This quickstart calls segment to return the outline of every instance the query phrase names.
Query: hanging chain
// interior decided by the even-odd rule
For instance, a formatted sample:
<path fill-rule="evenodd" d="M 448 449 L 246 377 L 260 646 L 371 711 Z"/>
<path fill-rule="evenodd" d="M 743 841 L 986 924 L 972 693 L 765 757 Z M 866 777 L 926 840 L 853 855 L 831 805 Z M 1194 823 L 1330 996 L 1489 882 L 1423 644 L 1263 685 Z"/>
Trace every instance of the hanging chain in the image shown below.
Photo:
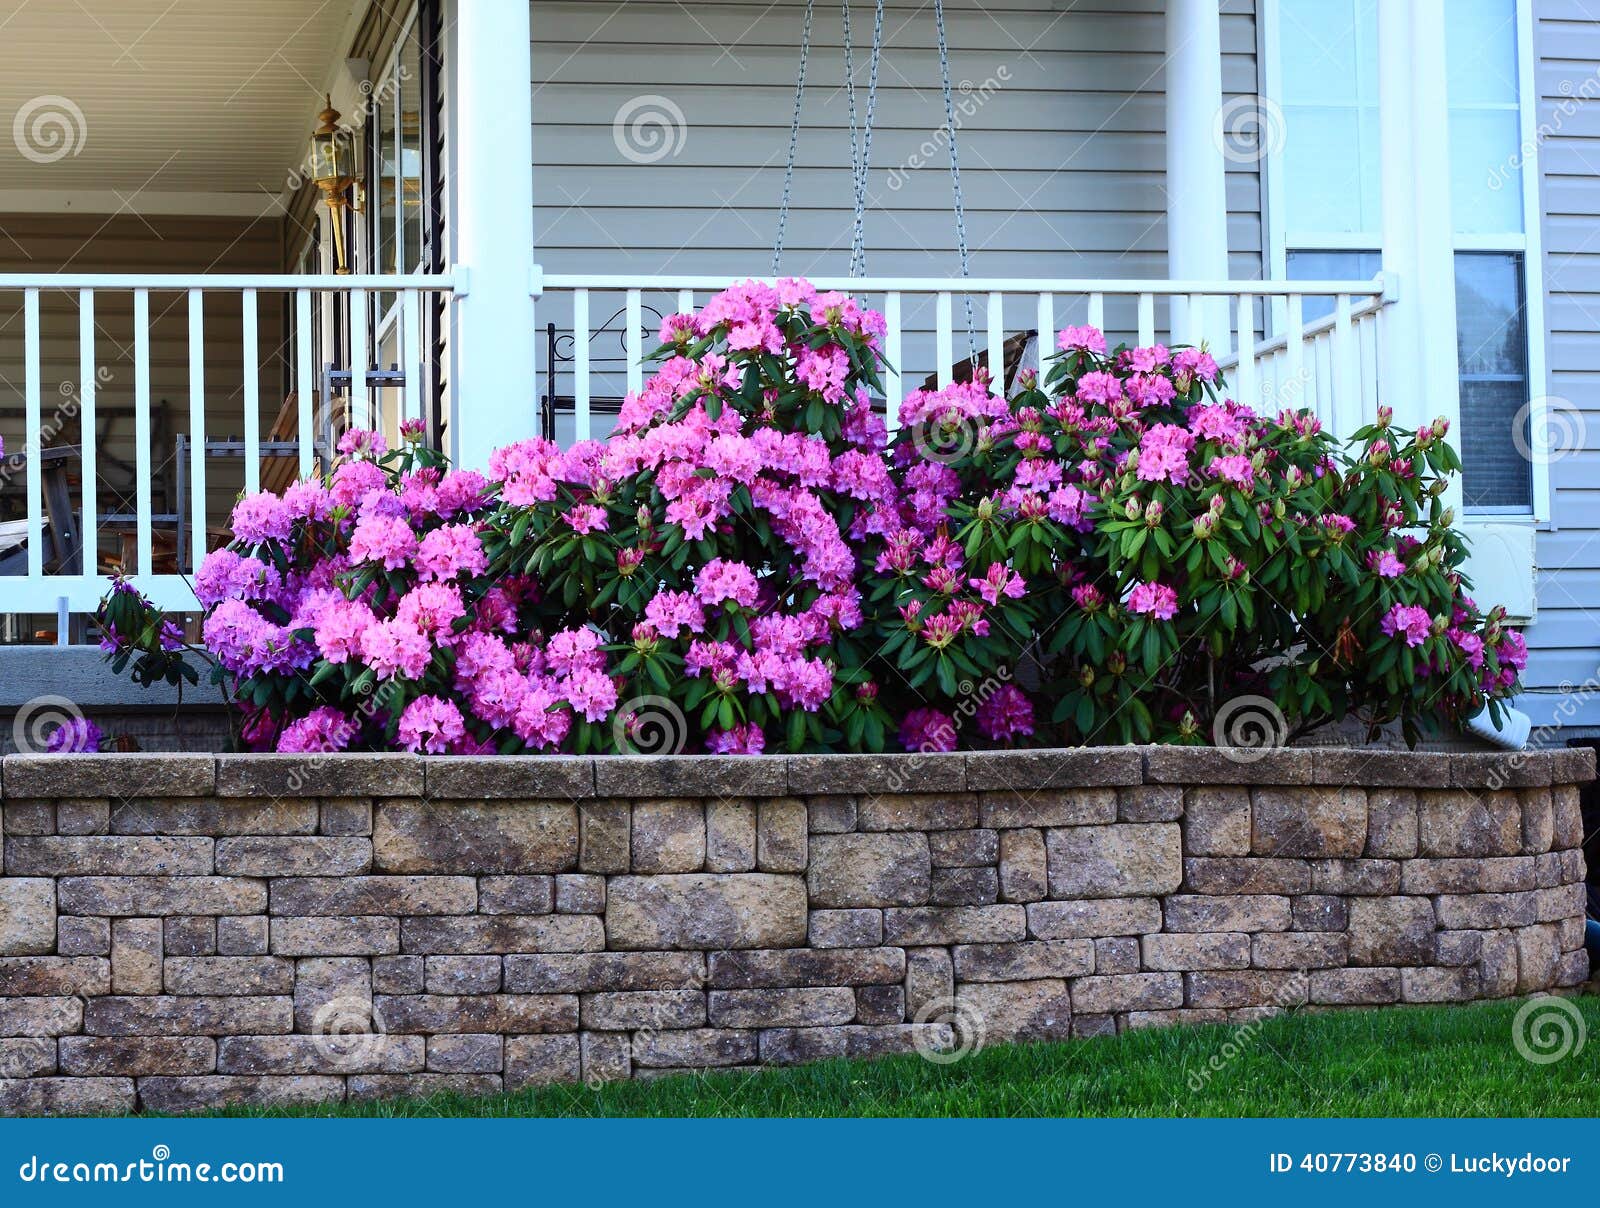
<path fill-rule="evenodd" d="M 807 0 L 805 9 L 795 93 L 795 99 L 773 258 L 773 277 L 777 277 L 780 271 L 786 225 L 788 217 L 797 155 L 797 146 L 813 18 L 814 0 Z"/>
<path fill-rule="evenodd" d="M 949 146 L 954 206 L 961 274 L 964 279 L 970 277 L 970 260 L 959 166 L 957 131 L 954 109 L 943 0 L 933 0 Z M 970 356 L 975 367 L 977 357 L 971 296 L 968 292 L 964 296 Z"/>
<path fill-rule="evenodd" d="M 864 224 L 868 190 L 883 33 L 884 0 L 876 0 L 873 37 L 869 66 L 868 96 L 865 122 L 863 130 L 863 147 L 855 183 L 855 209 L 850 276 L 855 277 L 866 276 L 866 260 Z M 852 134 L 852 150 L 854 150 L 854 138 Z"/>
<path fill-rule="evenodd" d="M 858 138 L 858 129 L 853 56 L 853 40 L 849 0 L 843 0 L 841 10 L 845 92 L 847 101 L 851 180 L 854 209 L 854 219 L 849 276 L 857 276 L 857 249 L 863 222 L 864 201 L 862 179 L 863 173 Z"/>

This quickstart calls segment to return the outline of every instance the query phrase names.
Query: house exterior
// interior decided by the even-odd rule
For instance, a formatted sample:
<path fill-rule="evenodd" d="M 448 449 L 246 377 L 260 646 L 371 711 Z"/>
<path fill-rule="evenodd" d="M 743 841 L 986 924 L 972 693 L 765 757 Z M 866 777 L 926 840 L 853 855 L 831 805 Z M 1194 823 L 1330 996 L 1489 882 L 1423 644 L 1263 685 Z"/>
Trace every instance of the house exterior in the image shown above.
<path fill-rule="evenodd" d="M 1313 407 L 1336 432 L 1350 432 L 1387 404 L 1409 426 L 1444 414 L 1466 462 L 1456 513 L 1475 541 L 1476 594 L 1525 620 L 1533 654 L 1522 704 L 1539 727 L 1600 728 L 1600 504 L 1586 472 L 1600 460 L 1600 397 L 1600 227 L 1600 10 L 1577 0 L 952 0 L 852 4 L 657 0 L 286 0 L 246 7 L 207 0 L 7 0 L 0 4 L 0 112 L 13 117 L 0 191 L 0 429 L 12 458 L 0 495 L 0 605 L 12 642 L 73 642 L 115 569 L 173 607 L 192 602 L 184 576 L 225 524 L 234 495 L 314 467 L 345 424 L 418 419 L 465 464 L 525 435 L 602 436 L 618 397 L 637 384 L 652 322 L 734 279 L 772 274 L 784 197 L 782 271 L 857 289 L 890 317 L 888 414 L 900 394 L 1022 334 L 1091 320 L 1126 340 L 1210 343 L 1239 397 L 1259 408 Z M 307 162 L 308 138 L 331 100 L 356 167 L 352 205 L 330 210 Z M 848 282 L 855 221 L 852 130 L 862 155 L 864 279 Z M 12 675 L 14 705 L 39 689 Z"/>

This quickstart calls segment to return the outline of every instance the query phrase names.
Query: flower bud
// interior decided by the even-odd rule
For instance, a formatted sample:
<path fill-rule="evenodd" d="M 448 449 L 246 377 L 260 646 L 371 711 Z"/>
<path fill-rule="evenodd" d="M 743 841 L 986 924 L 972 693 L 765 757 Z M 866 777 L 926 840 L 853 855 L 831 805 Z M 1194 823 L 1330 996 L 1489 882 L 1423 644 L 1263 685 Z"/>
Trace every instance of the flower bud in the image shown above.
<path fill-rule="evenodd" d="M 1164 511 L 1163 506 L 1159 500 L 1152 500 L 1149 505 L 1145 508 L 1144 515 L 1146 526 L 1153 529 L 1160 525 Z"/>
<path fill-rule="evenodd" d="M 1393 417 L 1393 407 L 1385 405 L 1378 408 L 1377 413 L 1376 426 L 1382 429 L 1387 429 L 1391 424 Z"/>

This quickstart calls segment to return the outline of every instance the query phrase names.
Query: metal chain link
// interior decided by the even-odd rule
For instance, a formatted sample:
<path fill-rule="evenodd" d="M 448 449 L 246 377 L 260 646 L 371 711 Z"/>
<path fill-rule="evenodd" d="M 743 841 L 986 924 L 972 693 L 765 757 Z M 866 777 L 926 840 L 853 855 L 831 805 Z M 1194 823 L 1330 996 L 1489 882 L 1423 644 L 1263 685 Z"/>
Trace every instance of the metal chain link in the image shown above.
<path fill-rule="evenodd" d="M 814 6 L 814 0 L 807 0 L 805 11 L 796 83 L 795 99 L 773 257 L 773 278 L 779 275 L 797 156 L 797 143 L 801 117 L 807 64 L 809 55 Z"/>
<path fill-rule="evenodd" d="M 872 140 L 875 124 L 875 115 L 883 34 L 884 0 L 876 0 L 873 39 L 869 64 L 868 96 L 863 136 L 863 148 L 856 185 L 853 243 L 850 276 L 866 276 L 866 257 L 864 224 L 870 171 Z"/>
<path fill-rule="evenodd" d="M 858 128 L 854 78 L 853 41 L 850 0 L 842 0 L 841 9 L 845 92 L 847 101 L 851 180 L 854 209 L 854 218 L 849 276 L 856 277 L 858 239 L 862 228 L 864 203 L 862 180 L 862 169 L 858 144 Z"/>
<path fill-rule="evenodd" d="M 957 131 L 954 109 L 943 0 L 933 0 L 949 146 L 954 206 L 961 274 L 964 279 L 970 277 L 970 260 L 959 166 Z M 969 343 L 969 352 L 974 365 L 977 358 L 972 302 L 969 292 L 964 297 Z"/>

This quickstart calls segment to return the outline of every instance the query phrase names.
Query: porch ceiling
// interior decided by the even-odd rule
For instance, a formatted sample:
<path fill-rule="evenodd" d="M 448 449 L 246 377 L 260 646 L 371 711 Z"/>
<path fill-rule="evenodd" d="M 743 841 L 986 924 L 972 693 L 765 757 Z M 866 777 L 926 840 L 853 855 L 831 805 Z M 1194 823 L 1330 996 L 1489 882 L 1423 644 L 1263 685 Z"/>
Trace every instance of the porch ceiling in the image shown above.
<path fill-rule="evenodd" d="M 28 191 L 94 190 L 127 198 L 143 194 L 282 193 L 287 170 L 298 158 L 322 92 L 345 52 L 354 0 L 0 0 L 0 188 L 13 197 Z"/>

